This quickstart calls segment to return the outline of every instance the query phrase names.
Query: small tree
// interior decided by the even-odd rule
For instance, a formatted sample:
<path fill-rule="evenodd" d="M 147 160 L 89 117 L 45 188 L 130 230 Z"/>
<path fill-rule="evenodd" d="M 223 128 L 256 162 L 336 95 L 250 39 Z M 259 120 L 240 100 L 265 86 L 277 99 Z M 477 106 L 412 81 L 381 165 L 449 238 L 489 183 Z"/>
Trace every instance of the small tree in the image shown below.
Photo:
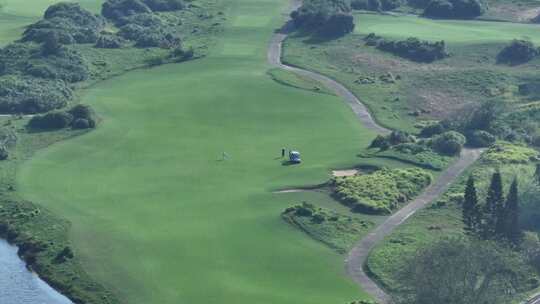
<path fill-rule="evenodd" d="M 463 207 L 462 211 L 463 215 L 463 220 L 465 227 L 465 231 L 469 234 L 475 234 L 479 233 L 480 226 L 481 222 L 481 213 L 478 204 L 477 194 L 475 186 L 474 178 L 471 174 L 468 179 L 465 191 Z"/>
<path fill-rule="evenodd" d="M 509 192 L 507 196 L 504 213 L 505 219 L 504 236 L 511 242 L 515 245 L 519 244 L 522 238 L 522 234 L 519 225 L 519 205 L 518 186 L 518 182 L 516 177 L 510 187 Z"/>
<path fill-rule="evenodd" d="M 539 186 L 540 184 L 540 163 L 537 163 L 536 166 L 535 172 L 534 175 L 535 181 Z"/>
<path fill-rule="evenodd" d="M 483 212 L 482 235 L 483 239 L 493 239 L 496 235 L 501 233 L 504 229 L 504 202 L 502 182 L 502 177 L 498 169 L 492 176 Z"/>

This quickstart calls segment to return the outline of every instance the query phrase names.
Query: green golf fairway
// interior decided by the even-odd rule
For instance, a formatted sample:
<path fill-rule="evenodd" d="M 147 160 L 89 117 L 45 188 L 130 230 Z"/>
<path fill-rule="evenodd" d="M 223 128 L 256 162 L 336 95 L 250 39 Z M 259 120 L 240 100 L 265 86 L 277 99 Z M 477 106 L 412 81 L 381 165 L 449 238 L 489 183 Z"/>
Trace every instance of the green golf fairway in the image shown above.
<path fill-rule="evenodd" d="M 455 20 L 436 20 L 411 16 L 397 16 L 366 14 L 358 14 L 356 17 L 356 32 L 363 34 L 375 33 L 383 37 L 394 38 L 415 37 L 427 40 L 444 40 L 448 43 L 474 43 L 507 42 L 513 39 L 528 39 L 535 43 L 540 43 L 540 33 L 538 25 L 532 24 L 522 24 L 502 22 L 471 21 Z"/>
<path fill-rule="evenodd" d="M 18 186 L 25 198 L 39 203 L 72 222 L 71 237 L 75 253 L 80 256 L 88 272 L 98 280 L 119 294 L 125 303 L 256 304 L 316 304 L 341 303 L 367 297 L 345 274 L 342 256 L 284 223 L 280 217 L 281 210 L 297 202 L 270 190 L 282 187 L 318 183 L 328 179 L 330 168 L 350 166 L 358 162 L 357 153 L 375 136 L 361 127 L 350 109 L 337 97 L 300 90 L 277 84 L 267 76 L 266 50 L 273 31 L 285 21 L 282 12 L 289 1 L 253 0 L 227 0 L 228 25 L 218 45 L 206 59 L 138 71 L 104 82 L 84 92 L 83 102 L 93 105 L 104 120 L 99 127 L 89 134 L 54 145 L 38 153 L 22 167 L 18 175 Z M 302 151 L 304 163 L 297 166 L 283 166 L 279 157 L 282 146 Z M 224 150 L 229 156 L 229 160 L 221 160 Z"/>

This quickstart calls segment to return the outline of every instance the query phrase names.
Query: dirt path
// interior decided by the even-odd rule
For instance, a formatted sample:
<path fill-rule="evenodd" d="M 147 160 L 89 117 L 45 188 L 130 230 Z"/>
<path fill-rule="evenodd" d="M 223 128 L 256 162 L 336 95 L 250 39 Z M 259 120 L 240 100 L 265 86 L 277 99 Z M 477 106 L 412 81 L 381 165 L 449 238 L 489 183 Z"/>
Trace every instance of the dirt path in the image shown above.
<path fill-rule="evenodd" d="M 381 303 L 390 303 L 391 299 L 364 271 L 363 267 L 369 254 L 373 247 L 418 210 L 424 207 L 442 194 L 460 175 L 463 171 L 478 159 L 482 151 L 478 149 L 464 149 L 459 159 L 440 175 L 438 179 L 431 185 L 418 197 L 389 218 L 356 244 L 349 253 L 345 262 L 347 273 L 367 292 Z M 330 78 L 314 72 L 283 64 L 281 60 L 282 44 L 288 34 L 295 28 L 290 20 L 272 38 L 268 51 L 268 61 L 271 65 L 306 76 L 323 84 L 345 100 L 352 109 L 360 122 L 367 128 L 381 134 L 389 134 L 389 130 L 377 124 L 367 109 L 356 96 L 341 84 Z M 297 0 L 292 0 L 290 11 L 294 10 L 300 6 L 301 2 Z"/>

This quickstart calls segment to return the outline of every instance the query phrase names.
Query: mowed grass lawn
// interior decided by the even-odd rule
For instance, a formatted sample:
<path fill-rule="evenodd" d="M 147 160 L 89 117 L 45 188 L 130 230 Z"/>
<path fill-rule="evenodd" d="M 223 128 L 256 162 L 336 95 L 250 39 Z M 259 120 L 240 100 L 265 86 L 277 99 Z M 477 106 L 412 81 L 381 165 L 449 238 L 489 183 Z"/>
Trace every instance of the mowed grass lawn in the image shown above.
<path fill-rule="evenodd" d="M 374 32 L 378 35 L 389 38 L 400 38 L 413 36 L 422 39 L 435 41 L 444 40 L 448 43 L 454 44 L 458 43 L 463 44 L 497 43 L 502 42 L 509 41 L 513 39 L 525 39 L 530 40 L 536 44 L 540 43 L 540 33 L 538 25 L 532 24 L 523 24 L 503 22 L 475 21 L 453 20 L 436 20 L 411 16 L 397 16 L 366 14 L 356 14 L 356 33 L 367 34 Z"/>
<path fill-rule="evenodd" d="M 26 198 L 39 203 L 72 222 L 71 237 L 76 255 L 80 255 L 90 274 L 119 294 L 126 303 L 154 303 L 315 304 L 342 303 L 367 296 L 344 274 L 343 257 L 283 222 L 280 217 L 281 211 L 295 202 L 270 190 L 287 186 L 318 183 L 327 179 L 330 168 L 351 166 L 358 162 L 357 153 L 375 136 L 361 127 L 348 107 L 337 97 L 300 90 L 277 84 L 267 74 L 266 49 L 273 30 L 283 22 L 282 12 L 288 1 L 255 0 L 228 0 L 226 13 L 229 23 L 215 50 L 206 59 L 134 72 L 102 83 L 84 92 L 83 101 L 93 105 L 104 120 L 97 130 L 83 136 L 54 145 L 40 152 L 23 166 L 18 175 L 18 188 Z M 304 164 L 297 166 L 282 166 L 278 157 L 282 146 L 298 149 L 303 153 Z M 220 162 L 222 151 L 229 153 L 230 160 Z"/>

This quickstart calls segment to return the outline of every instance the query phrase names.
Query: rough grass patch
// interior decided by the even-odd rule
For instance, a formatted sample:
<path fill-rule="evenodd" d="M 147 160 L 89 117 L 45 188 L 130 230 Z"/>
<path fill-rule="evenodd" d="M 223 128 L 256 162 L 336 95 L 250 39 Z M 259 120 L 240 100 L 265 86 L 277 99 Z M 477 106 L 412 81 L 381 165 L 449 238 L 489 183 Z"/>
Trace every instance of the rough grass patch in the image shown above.
<path fill-rule="evenodd" d="M 399 203 L 405 203 L 421 192 L 426 187 L 432 182 L 432 175 L 421 169 L 416 168 L 398 169 L 387 169 L 385 168 L 370 174 L 347 177 L 335 178 L 332 182 L 333 187 L 336 197 L 355 211 L 360 212 L 378 214 L 388 214 L 398 207 Z"/>

